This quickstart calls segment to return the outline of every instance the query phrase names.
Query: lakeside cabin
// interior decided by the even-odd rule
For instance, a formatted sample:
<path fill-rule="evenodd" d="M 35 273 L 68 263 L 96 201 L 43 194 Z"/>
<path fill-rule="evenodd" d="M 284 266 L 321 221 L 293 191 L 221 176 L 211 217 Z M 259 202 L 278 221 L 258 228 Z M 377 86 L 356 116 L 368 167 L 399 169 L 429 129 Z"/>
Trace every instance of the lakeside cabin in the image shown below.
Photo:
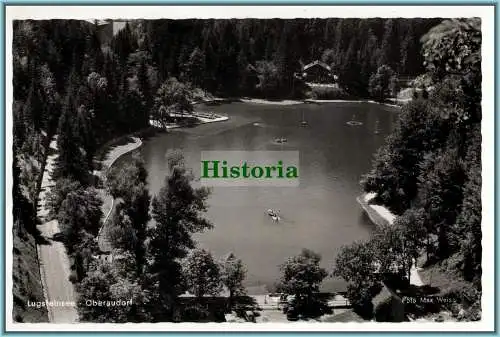
<path fill-rule="evenodd" d="M 332 68 L 324 62 L 317 60 L 303 66 L 302 69 L 302 77 L 305 81 L 309 83 L 322 84 L 330 85 L 338 87 L 338 75 L 334 74 Z"/>

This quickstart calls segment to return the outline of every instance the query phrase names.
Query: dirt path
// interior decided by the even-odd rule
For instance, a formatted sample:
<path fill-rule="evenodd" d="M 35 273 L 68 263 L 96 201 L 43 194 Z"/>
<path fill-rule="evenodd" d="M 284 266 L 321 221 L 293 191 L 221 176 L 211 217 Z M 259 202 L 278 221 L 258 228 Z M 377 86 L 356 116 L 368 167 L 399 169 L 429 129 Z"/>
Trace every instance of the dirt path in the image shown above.
<path fill-rule="evenodd" d="M 70 263 L 64 246 L 61 242 L 53 240 L 53 236 L 60 232 L 57 220 L 48 218 L 49 211 L 46 205 L 47 195 L 55 184 L 52 179 L 52 175 L 58 154 L 56 153 L 48 156 L 42 179 L 41 191 L 39 197 L 37 216 L 41 220 L 42 224 L 38 226 L 42 237 L 47 241 L 37 245 L 38 256 L 40 264 L 40 272 L 43 286 L 44 296 L 48 303 L 47 308 L 50 323 L 73 323 L 78 321 L 78 315 L 76 309 L 76 295 L 73 285 L 69 280 L 70 272 Z M 56 151 L 57 147 L 56 138 L 50 142 L 50 151 Z"/>
<path fill-rule="evenodd" d="M 129 143 L 122 145 L 117 146 L 111 149 L 107 154 L 102 162 L 103 166 L 104 167 L 108 168 L 112 166 L 115 161 L 123 155 L 127 153 L 136 149 L 142 145 L 142 142 L 140 138 L 136 137 L 132 137 L 130 138 L 134 141 Z"/>
<path fill-rule="evenodd" d="M 103 177 L 105 175 L 105 171 L 113 165 L 115 161 L 121 157 L 121 156 L 138 148 L 142 145 L 141 139 L 137 137 L 131 137 L 133 141 L 126 144 L 117 146 L 113 148 L 106 154 L 105 158 L 102 162 L 103 167 L 99 175 Z M 103 191 L 102 196 L 104 205 L 108 205 L 109 208 L 103 209 L 104 218 L 98 234 L 98 243 L 99 247 L 103 252 L 107 252 L 111 250 L 111 246 L 107 237 L 107 227 L 106 225 L 111 214 L 114 206 L 114 201 L 111 195 L 110 195 L 105 191 Z"/>
<path fill-rule="evenodd" d="M 424 284 L 418 272 L 419 267 L 418 269 L 416 266 L 416 262 L 414 258 L 413 261 L 410 271 L 410 284 L 417 286 L 423 286 Z"/>

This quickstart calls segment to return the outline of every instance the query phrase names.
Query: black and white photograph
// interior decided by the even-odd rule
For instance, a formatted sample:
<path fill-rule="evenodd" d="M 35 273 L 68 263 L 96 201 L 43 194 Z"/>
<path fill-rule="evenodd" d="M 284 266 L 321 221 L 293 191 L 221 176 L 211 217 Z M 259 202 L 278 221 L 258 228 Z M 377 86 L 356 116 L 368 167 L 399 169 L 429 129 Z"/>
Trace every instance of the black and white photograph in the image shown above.
<path fill-rule="evenodd" d="M 364 330 L 452 330 L 485 331 L 493 327 L 494 221 L 494 187 L 493 6 L 394 7 L 388 6 L 253 6 L 135 6 L 17 6 L 6 9 L 6 180 L 6 321 L 12 330 L 108 331 L 133 329 L 137 323 L 151 323 L 151 330 L 309 331 Z"/>

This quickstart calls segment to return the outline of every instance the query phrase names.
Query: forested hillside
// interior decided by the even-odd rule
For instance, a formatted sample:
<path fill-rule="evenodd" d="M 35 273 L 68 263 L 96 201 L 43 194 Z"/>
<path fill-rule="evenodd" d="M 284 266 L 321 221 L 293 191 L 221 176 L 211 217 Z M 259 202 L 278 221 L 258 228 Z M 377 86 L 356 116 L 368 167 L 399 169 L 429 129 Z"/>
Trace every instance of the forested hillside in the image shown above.
<path fill-rule="evenodd" d="M 372 291 L 381 280 L 377 277 L 351 277 L 355 271 L 366 270 L 366 265 L 361 265 L 360 261 L 381 263 L 382 272 L 390 270 L 396 261 L 404 268 L 403 275 L 408 276 L 413 259 L 417 259 L 426 269 L 434 272 L 434 286 L 438 286 L 440 296 L 452 296 L 456 312 L 460 307 L 464 310 L 457 318 L 468 320 L 480 319 L 482 259 L 481 202 L 481 28 L 479 19 L 459 19 L 445 21 L 433 28 L 422 37 L 424 58 L 426 71 L 416 82 L 416 91 L 414 99 L 404 107 L 394 130 L 375 156 L 372 170 L 363 177 L 362 185 L 365 191 L 376 193 L 375 202 L 386 206 L 398 216 L 393 227 L 383 228 L 368 242 L 357 243 L 345 249 L 337 260 L 337 274 L 344 277 L 350 283 L 351 299 L 362 313 L 374 295 Z"/>
<path fill-rule="evenodd" d="M 279 88 L 277 96 L 291 96 L 291 77 L 293 73 L 301 71 L 301 66 L 320 59 L 332 67 L 338 75 L 342 85 L 349 88 L 354 95 L 368 96 L 368 77 L 385 63 L 401 75 L 417 75 L 423 71 L 423 59 L 420 53 L 420 37 L 441 20 L 437 19 L 333 19 L 261 20 L 250 19 L 242 20 L 163 20 L 149 21 L 140 25 L 143 32 L 147 49 L 151 51 L 153 62 L 158 65 L 160 80 L 170 76 L 183 77 L 196 83 L 214 93 L 225 95 L 244 95 L 259 94 L 248 83 L 248 64 L 254 65 L 263 76 L 276 76 L 276 84 Z M 194 79 L 191 74 L 196 74 Z"/>

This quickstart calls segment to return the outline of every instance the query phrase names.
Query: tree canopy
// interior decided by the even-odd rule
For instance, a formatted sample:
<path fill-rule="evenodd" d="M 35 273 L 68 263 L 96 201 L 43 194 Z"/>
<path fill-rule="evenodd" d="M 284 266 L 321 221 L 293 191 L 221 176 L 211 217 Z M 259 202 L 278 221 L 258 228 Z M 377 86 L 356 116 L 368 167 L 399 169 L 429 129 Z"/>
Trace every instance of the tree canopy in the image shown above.
<path fill-rule="evenodd" d="M 478 281 L 481 277 L 481 236 L 481 155 L 481 59 L 480 55 L 481 41 L 480 20 L 475 18 L 445 20 L 422 37 L 422 53 L 425 61 L 426 71 L 415 83 L 415 90 L 422 92 L 403 108 L 393 132 L 376 154 L 371 171 L 362 178 L 362 185 L 367 192 L 376 192 L 376 201 L 389 208 L 399 216 L 395 222 L 394 227 L 383 231 L 381 236 L 372 240 L 377 252 L 390 261 L 401 261 L 397 263 L 408 271 L 410 260 L 425 255 L 428 265 L 445 263 L 449 272 L 461 275 L 462 279 L 472 283 L 465 289 L 454 289 L 464 301 L 472 292 L 474 308 L 479 307 L 480 299 L 477 295 L 481 288 Z M 344 258 L 339 262 L 345 263 L 353 248 L 347 248 L 339 255 Z M 338 267 L 345 279 L 354 284 L 345 273 L 346 267 Z M 349 262 L 355 268 L 361 267 L 360 261 L 353 259 Z M 476 312 L 470 315 L 478 318 Z"/>

